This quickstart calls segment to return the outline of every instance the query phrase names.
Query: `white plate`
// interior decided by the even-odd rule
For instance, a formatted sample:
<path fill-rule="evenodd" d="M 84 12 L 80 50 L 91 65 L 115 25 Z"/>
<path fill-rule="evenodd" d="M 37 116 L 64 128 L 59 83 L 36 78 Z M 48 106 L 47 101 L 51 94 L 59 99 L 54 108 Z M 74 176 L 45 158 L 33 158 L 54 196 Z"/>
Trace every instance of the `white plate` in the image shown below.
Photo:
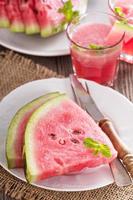
<path fill-rule="evenodd" d="M 13 91 L 9 94 L 1 101 L 0 106 L 0 163 L 4 168 L 15 176 L 22 180 L 26 181 L 22 169 L 16 169 L 9 171 L 7 168 L 5 153 L 5 147 L 6 137 L 8 125 L 13 116 L 20 107 L 26 103 L 39 96 L 45 93 L 55 91 L 66 92 L 72 99 L 73 97 L 70 85 L 69 79 L 60 79 L 52 78 L 50 79 L 40 80 L 31 82 L 21 86 Z M 101 110 L 107 117 L 111 118 L 119 132 L 122 139 L 127 145 L 133 149 L 132 143 L 133 139 L 133 127 L 132 123 L 133 117 L 133 104 L 127 99 L 123 96 L 117 92 L 107 87 L 102 86 L 88 80 L 88 84 L 93 97 L 97 103 Z M 42 188 L 59 191 L 81 191 L 94 189 L 99 188 L 105 186 L 114 182 L 110 169 L 108 165 L 103 166 L 91 169 L 85 169 L 78 173 L 64 176 L 53 177 L 41 182 L 33 185 L 35 185 Z"/>
<path fill-rule="evenodd" d="M 0 45 L 1 45 L 8 48 L 18 52 L 32 55 L 41 56 L 54 56 L 65 55 L 69 54 L 69 43 L 68 41 L 65 33 L 61 33 L 57 35 L 50 38 L 46 39 L 41 38 L 39 35 L 33 36 L 28 36 L 24 34 L 13 33 L 11 32 L 7 29 L 0 29 Z M 107 11 L 107 1 L 109 0 L 88 0 L 89 2 L 89 9 L 94 10 L 100 10 Z M 80 0 L 82 1 L 84 0 Z"/>

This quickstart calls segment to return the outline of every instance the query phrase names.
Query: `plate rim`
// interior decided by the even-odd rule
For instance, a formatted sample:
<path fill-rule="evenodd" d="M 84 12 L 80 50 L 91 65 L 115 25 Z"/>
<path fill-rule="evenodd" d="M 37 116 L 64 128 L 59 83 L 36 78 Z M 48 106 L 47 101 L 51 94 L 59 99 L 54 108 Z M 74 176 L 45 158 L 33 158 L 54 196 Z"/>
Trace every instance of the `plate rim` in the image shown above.
<path fill-rule="evenodd" d="M 46 53 L 41 52 L 43 53 L 35 51 L 33 52 L 25 49 L 25 50 L 18 47 L 15 47 L 11 45 L 7 44 L 5 44 L 5 43 L 1 41 L 1 38 L 0 40 L 0 45 L 4 47 L 14 51 L 20 53 L 32 56 L 47 57 L 54 57 L 61 56 L 70 55 L 69 46 L 67 49 L 52 51 L 54 50 L 46 51 L 47 50 L 43 51 Z M 9 31 L 5 29 L 5 31 L 6 31 L 10 32 Z M 45 38 L 44 39 L 45 41 Z"/>
<path fill-rule="evenodd" d="M 80 188 L 76 188 L 78 189 L 72 188 L 73 189 L 68 188 L 70 189 L 60 188 L 61 189 L 57 188 L 44 186 L 42 184 L 42 186 L 35 183 L 30 184 L 39 188 L 55 191 L 66 192 L 89 191 L 96 189 L 98 189 L 109 185 L 115 182 L 113 181 L 104 185 L 100 185 L 95 187 L 92 188 L 94 189 Z M 0 104 L 5 101 L 8 97 L 9 96 L 16 92 L 16 90 L 20 89 L 21 88 L 25 87 L 30 84 L 39 82 L 50 81 L 55 80 L 53 81 L 60 80 L 66 80 L 69 78 L 49 78 L 47 79 L 42 79 L 30 81 L 19 86 L 6 95 L 0 102 Z M 105 88 L 111 92 L 113 92 L 113 93 L 121 98 L 125 99 L 128 103 L 129 104 L 133 107 L 133 103 L 126 97 L 117 91 L 111 88 L 101 85 L 98 84 L 92 81 L 86 81 L 89 83 L 93 85 L 96 85 L 98 87 L 105 89 Z M 21 178 L 17 175 L 12 172 L 12 171 L 7 168 L 6 169 L 4 165 L 0 163 L 0 164 L 8 173 L 12 174 L 12 175 L 20 180 L 25 181 L 23 182 L 27 183 L 25 179 Z M 79 79 L 82 81 L 84 81 L 84 79 Z"/>

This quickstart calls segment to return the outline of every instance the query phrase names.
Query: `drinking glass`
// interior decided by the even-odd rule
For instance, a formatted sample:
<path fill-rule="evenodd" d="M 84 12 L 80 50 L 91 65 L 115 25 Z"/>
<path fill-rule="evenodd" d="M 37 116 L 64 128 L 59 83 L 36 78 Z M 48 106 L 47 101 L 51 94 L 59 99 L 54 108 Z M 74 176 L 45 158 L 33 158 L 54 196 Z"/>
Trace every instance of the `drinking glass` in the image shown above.
<path fill-rule="evenodd" d="M 68 25 L 67 30 L 67 34 L 68 38 L 70 41 L 70 46 L 71 56 L 73 67 L 74 72 L 78 77 L 94 81 L 101 84 L 105 85 L 112 86 L 117 74 L 118 68 L 118 60 L 122 47 L 124 36 L 125 35 L 124 30 L 119 36 L 118 34 L 116 38 L 115 39 L 113 35 L 113 42 L 110 43 L 111 38 L 110 36 L 110 40 L 108 36 L 108 45 L 101 48 L 99 45 L 98 48 L 95 44 L 91 44 L 93 48 L 88 47 L 86 44 L 88 39 L 92 39 L 93 41 L 102 40 L 102 43 L 106 38 L 107 40 L 107 35 L 106 33 L 110 31 L 112 27 L 112 24 L 110 18 L 115 18 L 114 16 L 106 13 L 88 11 L 88 14 L 86 14 L 76 21 L 78 22 L 72 22 Z M 108 30 L 104 31 L 104 26 L 108 26 Z M 75 39 L 78 35 L 78 41 Z"/>
<path fill-rule="evenodd" d="M 133 64 L 133 0 L 107 0 L 109 1 L 109 5 L 110 9 L 115 16 L 115 21 L 119 21 L 121 24 L 121 30 L 122 28 L 125 32 L 125 37 L 122 50 L 120 57 L 120 59 L 129 63 Z"/>

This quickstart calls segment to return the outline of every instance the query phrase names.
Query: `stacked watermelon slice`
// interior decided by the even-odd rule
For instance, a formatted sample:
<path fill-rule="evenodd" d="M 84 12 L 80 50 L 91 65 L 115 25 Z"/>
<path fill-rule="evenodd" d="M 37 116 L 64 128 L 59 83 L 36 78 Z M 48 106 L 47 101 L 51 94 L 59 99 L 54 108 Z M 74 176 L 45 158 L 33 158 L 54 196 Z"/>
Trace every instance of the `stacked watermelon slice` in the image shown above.
<path fill-rule="evenodd" d="M 54 92 L 40 97 L 31 102 L 25 105 L 16 113 L 11 122 L 8 131 L 6 147 L 6 153 L 8 165 L 9 168 L 19 168 L 24 167 L 26 174 L 26 178 L 30 183 L 46 179 L 53 176 L 58 176 L 64 174 L 68 174 L 72 172 L 76 172 L 81 170 L 86 167 L 95 167 L 104 164 L 109 163 L 117 156 L 117 152 L 115 150 L 108 137 L 104 134 L 100 128 L 89 115 L 65 95 L 58 92 Z"/>
<path fill-rule="evenodd" d="M 55 34 L 59 32 L 64 30 L 65 23 L 64 22 L 64 16 L 63 14 L 58 12 L 59 9 L 64 5 L 62 0 L 0 0 L 0 28 L 9 28 L 11 31 L 16 32 L 23 32 L 27 34 L 35 34 L 39 33 L 43 37 L 47 37 Z"/>

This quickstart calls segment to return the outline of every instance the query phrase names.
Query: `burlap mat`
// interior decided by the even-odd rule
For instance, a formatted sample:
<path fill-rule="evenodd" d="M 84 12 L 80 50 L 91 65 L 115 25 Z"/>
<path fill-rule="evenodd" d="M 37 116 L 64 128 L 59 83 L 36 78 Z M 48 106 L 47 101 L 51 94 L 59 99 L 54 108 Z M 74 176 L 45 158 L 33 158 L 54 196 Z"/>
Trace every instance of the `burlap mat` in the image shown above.
<path fill-rule="evenodd" d="M 0 166 L 0 189 L 1 195 L 3 192 L 3 200 L 5 194 L 13 199 L 22 200 L 133 200 L 133 186 L 120 188 L 113 184 L 103 188 L 91 191 L 70 193 L 68 192 L 55 192 L 42 189 L 32 186 L 19 180 L 11 175 L 7 172 Z M 18 86 L 32 80 L 58 76 L 57 73 L 45 67 L 41 67 L 41 66 L 36 64 L 30 59 L 26 58 L 26 57 L 10 51 L 5 51 L 7 52 L 0 53 L 0 99 L 12 90 Z M 1 198 L 2 200 L 2 195 Z"/>

